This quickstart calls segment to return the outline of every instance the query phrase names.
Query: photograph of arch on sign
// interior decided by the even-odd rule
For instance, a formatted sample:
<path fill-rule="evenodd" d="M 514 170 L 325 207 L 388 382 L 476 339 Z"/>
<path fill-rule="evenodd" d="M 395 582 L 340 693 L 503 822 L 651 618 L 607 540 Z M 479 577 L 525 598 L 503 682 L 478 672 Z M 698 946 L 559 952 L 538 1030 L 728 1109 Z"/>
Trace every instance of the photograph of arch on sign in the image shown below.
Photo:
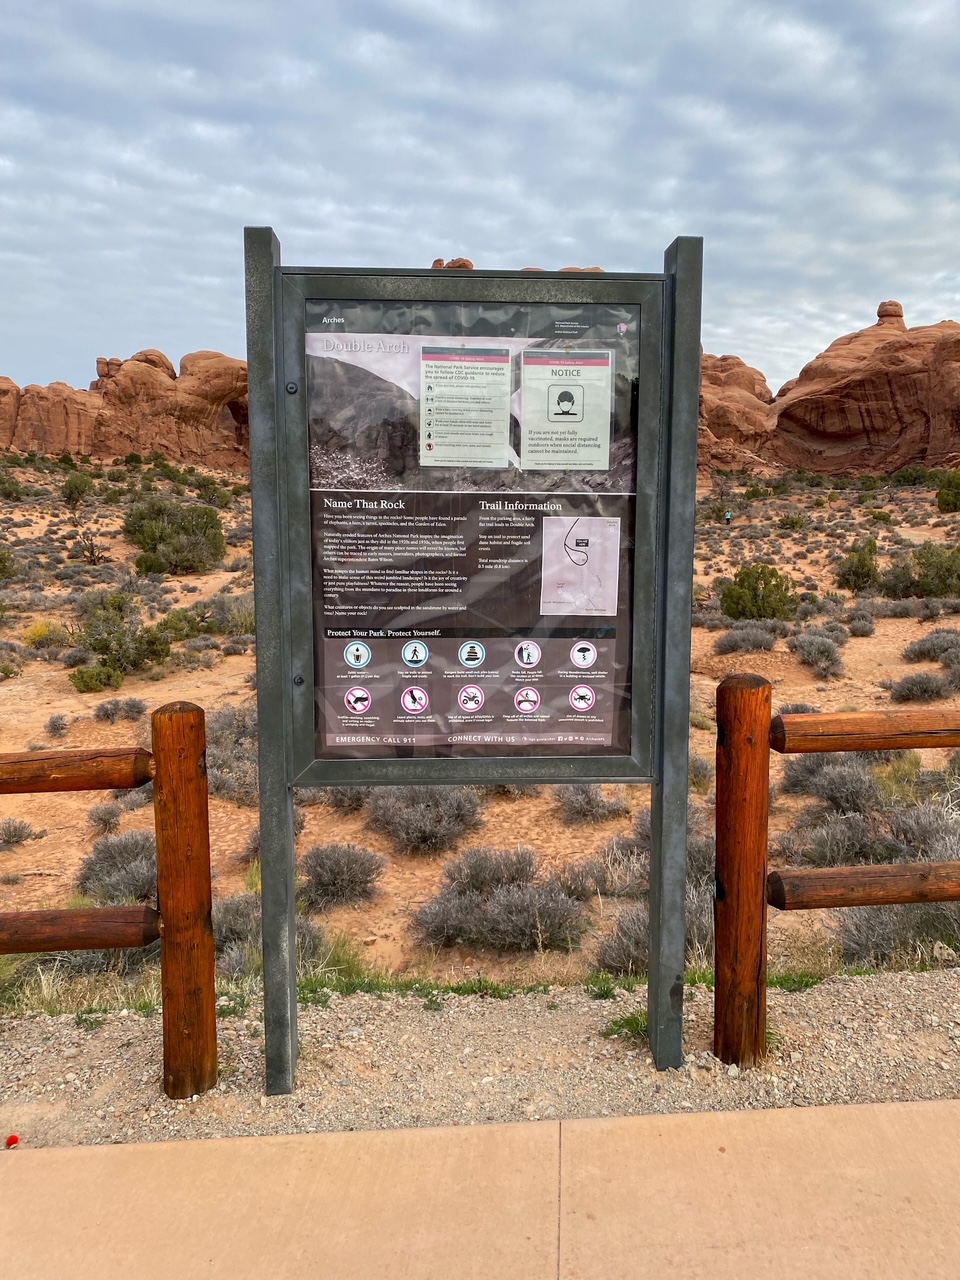
<path fill-rule="evenodd" d="M 631 754 L 630 716 L 640 311 L 636 305 L 480 303 L 308 299 L 304 313 L 315 618 L 316 755 L 326 759 Z M 576 643 L 593 645 L 597 657 L 586 673 L 569 659 Z M 359 673 L 344 646 L 357 641 L 369 656 Z M 404 656 L 418 639 L 428 654 L 414 669 Z M 518 660 L 520 640 L 529 640 L 535 662 Z M 481 665 L 469 658 L 470 643 L 485 654 Z"/>

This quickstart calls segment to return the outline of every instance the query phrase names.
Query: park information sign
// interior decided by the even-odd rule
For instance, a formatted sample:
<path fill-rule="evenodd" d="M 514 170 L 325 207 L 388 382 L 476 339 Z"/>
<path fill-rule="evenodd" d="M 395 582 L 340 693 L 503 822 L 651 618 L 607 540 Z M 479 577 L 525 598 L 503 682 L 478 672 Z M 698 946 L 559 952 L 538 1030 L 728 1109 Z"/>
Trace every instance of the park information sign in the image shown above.
<path fill-rule="evenodd" d="M 269 1092 L 292 1088 L 295 1048 L 293 787 L 335 784 L 636 781 L 651 782 L 655 843 L 651 871 L 651 1041 L 659 1064 L 680 1062 L 690 610 L 699 364 L 700 240 L 678 239 L 657 274 L 366 270 L 283 266 L 270 228 L 247 228 L 246 249 L 251 456 L 257 613 L 267 1072 Z"/>
<path fill-rule="evenodd" d="M 316 757 L 322 760 L 630 756 L 634 522 L 637 460 L 636 408 L 639 374 L 639 307 L 613 304 L 508 304 L 308 299 L 304 310 L 314 587 Z"/>

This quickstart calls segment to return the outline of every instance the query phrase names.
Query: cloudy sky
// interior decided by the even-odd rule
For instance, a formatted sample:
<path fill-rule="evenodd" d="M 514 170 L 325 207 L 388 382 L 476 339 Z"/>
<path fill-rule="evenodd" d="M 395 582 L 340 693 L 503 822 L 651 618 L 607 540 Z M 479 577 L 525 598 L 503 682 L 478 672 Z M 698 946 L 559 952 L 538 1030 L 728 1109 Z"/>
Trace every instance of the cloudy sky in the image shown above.
<path fill-rule="evenodd" d="M 502 0 L 6 0 L 0 11 L 0 372 L 19 382 L 89 383 L 97 355 L 122 356 L 156 346 L 174 358 L 203 347 L 243 356 L 242 227 L 272 224 L 288 264 L 419 267 L 460 253 L 487 269 L 600 264 L 608 269 L 657 271 L 666 245 L 679 233 L 705 237 L 704 346 L 709 352 L 732 352 L 763 369 L 774 389 L 833 338 L 873 322 L 879 300 L 902 300 L 909 325 L 960 317 L 960 13 L 956 0 Z"/>

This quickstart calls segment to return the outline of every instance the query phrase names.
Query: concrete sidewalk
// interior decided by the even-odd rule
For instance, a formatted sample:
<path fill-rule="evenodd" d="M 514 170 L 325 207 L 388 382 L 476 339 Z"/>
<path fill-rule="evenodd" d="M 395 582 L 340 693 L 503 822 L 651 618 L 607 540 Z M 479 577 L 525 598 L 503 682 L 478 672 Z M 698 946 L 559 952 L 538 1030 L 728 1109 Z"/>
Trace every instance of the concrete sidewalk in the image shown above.
<path fill-rule="evenodd" d="M 0 1252 L 4 1274 L 24 1280 L 125 1280 L 133 1273 L 195 1277 L 364 1280 L 619 1280 L 648 1278 L 906 1280 L 954 1277 L 960 1266 L 960 1101 L 705 1114 L 43 1150 L 0 1153 Z"/>

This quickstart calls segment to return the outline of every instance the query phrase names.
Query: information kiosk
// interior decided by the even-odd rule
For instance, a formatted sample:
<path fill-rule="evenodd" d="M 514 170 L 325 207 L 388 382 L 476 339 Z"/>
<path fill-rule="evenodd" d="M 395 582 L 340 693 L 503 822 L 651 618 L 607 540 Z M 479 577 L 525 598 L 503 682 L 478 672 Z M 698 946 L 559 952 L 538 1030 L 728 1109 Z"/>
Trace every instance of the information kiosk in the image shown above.
<path fill-rule="evenodd" d="M 681 1064 L 690 624 L 696 462 L 702 241 L 675 240 L 659 274 L 306 268 L 284 266 L 271 228 L 248 228 L 245 233 L 251 461 L 255 560 L 267 1093 L 293 1088 L 296 1038 L 295 864 L 292 803 L 294 786 L 604 781 L 652 783 L 649 1024 L 652 1050 L 660 1068 Z"/>

